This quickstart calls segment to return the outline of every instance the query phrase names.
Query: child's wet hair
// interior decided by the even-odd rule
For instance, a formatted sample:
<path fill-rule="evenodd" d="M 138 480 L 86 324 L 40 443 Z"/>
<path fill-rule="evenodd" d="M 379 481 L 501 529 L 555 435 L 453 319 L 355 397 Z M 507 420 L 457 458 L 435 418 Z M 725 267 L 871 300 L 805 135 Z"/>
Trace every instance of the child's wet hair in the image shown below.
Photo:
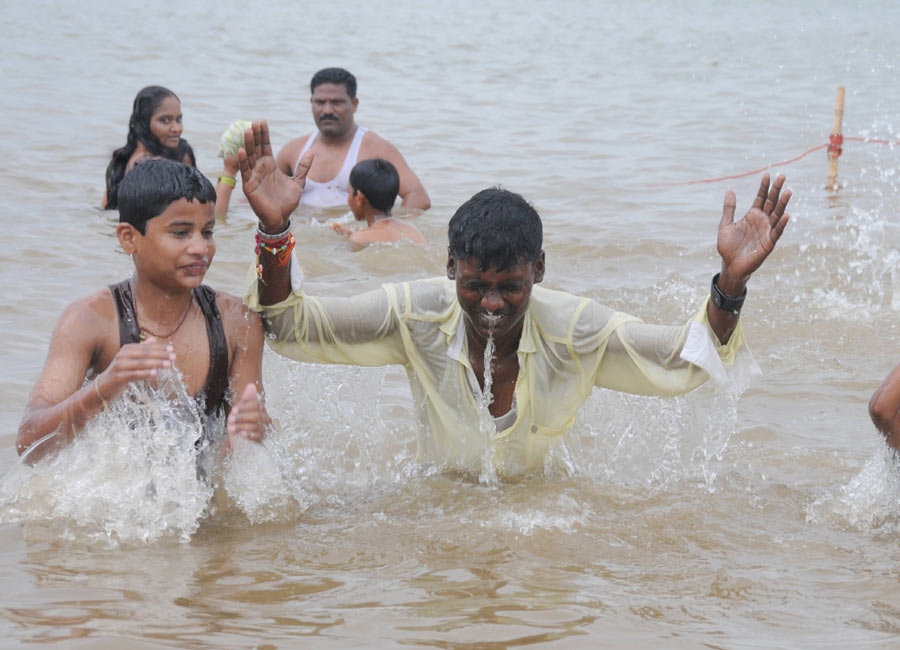
<path fill-rule="evenodd" d="M 174 161 L 163 159 L 153 159 L 138 164 L 124 177 L 119 187 L 119 222 L 133 225 L 141 234 L 145 234 L 147 222 L 165 211 L 171 203 L 183 198 L 192 201 L 197 200 L 202 203 L 215 202 L 216 196 L 212 183 L 196 168 Z"/>
<path fill-rule="evenodd" d="M 394 165 L 385 159 L 376 158 L 361 161 L 354 166 L 349 176 L 349 182 L 354 192 L 361 191 L 373 208 L 389 215 L 399 192 L 399 175 Z"/>

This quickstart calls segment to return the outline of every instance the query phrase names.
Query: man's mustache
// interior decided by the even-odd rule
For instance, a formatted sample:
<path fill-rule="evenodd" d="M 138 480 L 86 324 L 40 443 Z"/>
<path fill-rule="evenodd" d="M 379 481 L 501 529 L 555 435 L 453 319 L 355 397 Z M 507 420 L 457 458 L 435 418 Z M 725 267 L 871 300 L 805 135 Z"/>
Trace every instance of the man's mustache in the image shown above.
<path fill-rule="evenodd" d="M 319 122 L 329 120 L 334 121 L 338 121 L 338 119 L 336 115 L 330 114 L 326 114 L 321 116 L 320 115 Z"/>

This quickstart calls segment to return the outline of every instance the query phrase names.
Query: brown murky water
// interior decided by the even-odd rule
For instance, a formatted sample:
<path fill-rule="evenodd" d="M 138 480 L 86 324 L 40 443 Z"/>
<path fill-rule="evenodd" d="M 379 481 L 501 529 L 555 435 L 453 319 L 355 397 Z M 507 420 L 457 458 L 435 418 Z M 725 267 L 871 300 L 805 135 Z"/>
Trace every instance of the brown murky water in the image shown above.
<path fill-rule="evenodd" d="M 5 343 L 0 384 L 0 637 L 4 648 L 41 643 L 70 648 L 514 647 L 896 647 L 900 623 L 896 596 L 900 568 L 900 478 L 866 414 L 866 401 L 898 359 L 900 148 L 851 142 L 844 145 L 838 192 L 826 191 L 823 151 L 783 168 L 794 192 L 793 220 L 773 257 L 752 281 L 744 313 L 747 336 L 764 375 L 738 399 L 705 387 L 681 399 L 638 398 L 596 391 L 574 431 L 571 474 L 487 486 L 416 464 L 410 397 L 402 370 L 301 366 L 266 354 L 268 404 L 283 426 L 264 458 L 245 450 L 212 500 L 178 464 L 136 471 L 102 445 L 115 423 L 96 423 L 88 444 L 33 470 L 18 464 L 13 443 L 24 403 L 43 361 L 55 318 L 71 299 L 129 274 L 130 261 L 116 249 L 112 215 L 98 211 L 107 156 L 124 138 L 133 95 L 144 84 L 166 84 L 182 97 L 186 136 L 208 176 L 217 176 L 216 137 L 233 119 L 269 118 L 276 148 L 310 129 L 307 80 L 320 67 L 343 64 L 359 76 L 359 122 L 396 143 L 431 192 L 434 208 L 416 221 L 431 245 L 349 251 L 331 230 L 313 221 L 296 229 L 310 292 L 352 294 L 385 282 L 442 273 L 448 218 L 459 204 L 480 188 L 498 184 L 525 194 L 545 217 L 548 285 L 593 297 L 654 322 L 682 322 L 695 310 L 718 266 L 714 242 L 724 191 L 735 189 L 740 211 L 749 205 L 759 177 L 714 184 L 658 187 L 665 183 L 737 174 L 797 155 L 827 140 L 836 86 L 847 86 L 845 133 L 900 141 L 900 91 L 896 82 L 900 10 L 892 1 L 793 8 L 775 3 L 723 6 L 713 3 L 458 3 L 439 6 L 405 1 L 306 6 L 268 2 L 214 7 L 191 1 L 142 4 L 6 3 L 0 55 L 0 226 L 0 315 Z M 253 219 L 240 199 L 216 233 L 218 252 L 208 283 L 239 294 L 252 252 Z M 153 491 L 128 492 L 139 479 Z"/>

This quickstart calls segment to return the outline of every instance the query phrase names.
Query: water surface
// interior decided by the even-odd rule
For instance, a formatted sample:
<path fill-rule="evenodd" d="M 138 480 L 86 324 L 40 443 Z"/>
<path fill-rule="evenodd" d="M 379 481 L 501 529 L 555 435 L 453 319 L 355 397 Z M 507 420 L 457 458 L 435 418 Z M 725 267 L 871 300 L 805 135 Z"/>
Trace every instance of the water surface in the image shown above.
<path fill-rule="evenodd" d="M 548 286 L 587 295 L 654 322 L 681 323 L 697 308 L 719 266 L 714 243 L 724 192 L 735 189 L 741 213 L 755 194 L 758 176 L 717 184 L 659 186 L 740 173 L 787 159 L 828 140 L 836 86 L 846 86 L 845 134 L 900 140 L 896 54 L 900 49 L 900 10 L 894 2 L 846 3 L 581 2 L 387 3 L 208 5 L 193 1 L 146 3 L 6 3 L 0 55 L 0 228 L 0 315 L 5 343 L 0 384 L 0 467 L 9 499 L 0 512 L 0 631 L 6 648 L 40 642 L 65 647 L 515 647 L 894 647 L 899 629 L 898 474 L 865 413 L 868 397 L 896 362 L 900 303 L 897 146 L 846 143 L 836 191 L 825 190 L 826 160 L 822 151 L 784 168 L 793 191 L 792 222 L 773 256 L 751 282 L 744 327 L 764 376 L 738 398 L 708 386 L 679 399 L 640 398 L 595 391 L 572 434 L 570 472 L 500 485 L 442 473 L 416 462 L 411 402 L 403 370 L 301 366 L 267 353 L 264 364 L 269 406 L 282 425 L 267 458 L 253 457 L 227 472 L 211 501 L 182 471 L 148 478 L 185 480 L 181 502 L 145 492 L 125 508 L 127 479 L 114 457 L 100 456 L 97 476 L 73 469 L 89 459 L 86 445 L 72 450 L 66 468 L 28 470 L 15 462 L 14 437 L 25 401 L 43 362 L 55 319 L 69 301 L 131 272 L 114 236 L 114 215 L 98 211 L 109 152 L 123 144 L 132 97 L 145 84 L 163 84 L 179 93 L 186 131 L 202 170 L 215 179 L 217 134 L 234 119 L 268 118 L 276 148 L 310 129 L 307 79 L 321 66 L 344 65 L 359 77 L 359 121 L 396 144 L 430 191 L 434 208 L 416 221 L 429 247 L 380 247 L 354 253 L 326 226 L 311 222 L 295 229 L 311 293 L 350 295 L 390 281 L 441 274 L 446 260 L 446 223 L 456 207 L 478 189 L 499 184 L 531 199 L 545 220 Z M 216 233 L 218 250 L 208 283 L 239 294 L 252 253 L 253 216 L 240 198 Z"/>

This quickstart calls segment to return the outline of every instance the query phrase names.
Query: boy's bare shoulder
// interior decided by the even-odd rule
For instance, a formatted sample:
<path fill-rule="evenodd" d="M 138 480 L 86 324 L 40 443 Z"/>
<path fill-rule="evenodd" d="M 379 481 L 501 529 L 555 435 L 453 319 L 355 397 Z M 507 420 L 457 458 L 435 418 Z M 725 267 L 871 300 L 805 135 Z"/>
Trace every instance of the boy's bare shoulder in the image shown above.
<path fill-rule="evenodd" d="M 97 348 L 110 336 L 117 339 L 118 325 L 117 317 L 112 297 L 108 288 L 104 287 L 92 293 L 77 299 L 68 305 L 62 313 L 57 323 L 54 333 L 54 337 L 59 343 L 76 346 L 88 345 Z"/>
<path fill-rule="evenodd" d="M 260 316 L 246 307 L 242 300 L 236 296 L 225 292 L 216 290 L 216 301 L 227 343 L 231 351 L 231 361 L 240 356 L 261 357 L 263 345 L 263 328 Z"/>
<path fill-rule="evenodd" d="M 216 302 L 227 336 L 230 330 L 237 331 L 241 329 L 261 327 L 261 321 L 259 315 L 251 310 L 246 306 L 241 298 L 223 291 L 215 290 Z"/>
<path fill-rule="evenodd" d="M 92 293 L 81 297 L 68 305 L 64 310 L 60 318 L 60 323 L 64 322 L 68 323 L 81 322 L 90 325 L 110 324 L 116 320 L 116 315 L 111 292 L 106 286 Z"/>

